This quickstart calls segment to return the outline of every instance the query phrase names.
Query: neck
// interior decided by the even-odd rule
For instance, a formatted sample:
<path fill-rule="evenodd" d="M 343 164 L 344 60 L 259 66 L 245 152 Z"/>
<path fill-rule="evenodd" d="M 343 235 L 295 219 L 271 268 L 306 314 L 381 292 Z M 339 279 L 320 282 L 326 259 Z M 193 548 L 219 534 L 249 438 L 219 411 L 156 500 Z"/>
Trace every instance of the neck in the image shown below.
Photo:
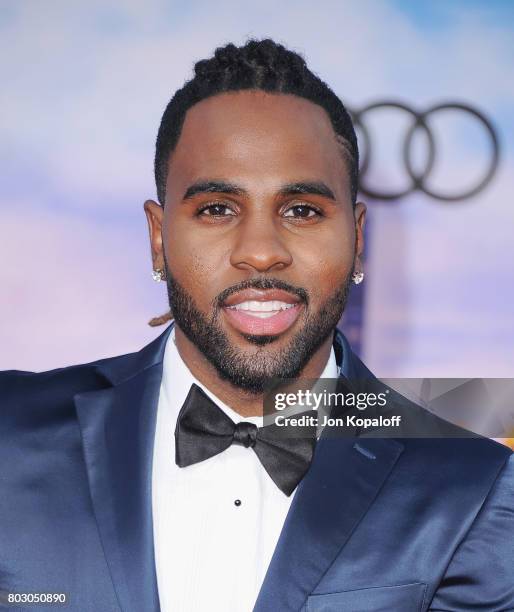
<path fill-rule="evenodd" d="M 263 416 L 263 394 L 254 394 L 233 385 L 229 382 L 221 379 L 214 367 L 185 335 L 175 323 L 175 342 L 180 356 L 196 379 L 200 382 L 225 404 L 244 417 Z M 320 377 L 329 359 L 333 338 L 331 334 L 313 355 L 302 371 L 298 379 L 314 379 Z"/>

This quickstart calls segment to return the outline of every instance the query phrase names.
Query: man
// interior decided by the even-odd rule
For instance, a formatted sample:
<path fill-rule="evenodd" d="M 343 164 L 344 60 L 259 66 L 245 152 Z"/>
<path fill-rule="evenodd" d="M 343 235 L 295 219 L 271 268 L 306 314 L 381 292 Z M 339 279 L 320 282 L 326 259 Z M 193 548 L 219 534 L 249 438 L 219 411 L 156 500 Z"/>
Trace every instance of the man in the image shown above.
<path fill-rule="evenodd" d="M 194 78 L 175 94 L 164 114 L 157 139 L 155 165 L 158 202 L 146 201 L 155 280 L 166 280 L 173 323 L 158 339 L 137 353 L 40 374 L 13 372 L 2 375 L 0 550 L 0 588 L 6 601 L 14 593 L 65 593 L 69 611 L 256 611 L 514 610 L 514 463 L 509 449 L 488 440 L 324 436 L 273 443 L 262 425 L 263 394 L 272 379 L 373 379 L 337 328 L 351 283 L 362 280 L 364 205 L 356 202 L 359 156 L 352 123 L 340 100 L 295 54 L 268 39 L 217 49 L 213 58 L 196 63 Z"/>

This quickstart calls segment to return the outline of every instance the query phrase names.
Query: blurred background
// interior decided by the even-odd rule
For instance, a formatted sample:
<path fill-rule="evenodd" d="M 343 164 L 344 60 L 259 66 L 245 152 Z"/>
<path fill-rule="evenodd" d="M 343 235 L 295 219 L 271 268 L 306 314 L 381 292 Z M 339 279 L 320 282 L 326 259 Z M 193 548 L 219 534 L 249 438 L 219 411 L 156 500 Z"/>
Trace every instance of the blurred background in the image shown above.
<path fill-rule="evenodd" d="M 498 136 L 501 153 L 498 168 L 490 183 L 477 196 L 457 202 L 442 202 L 416 190 L 401 199 L 362 198 L 368 203 L 366 278 L 354 298 L 348 332 L 364 361 L 381 377 L 514 377 L 514 74 L 514 2 L 468 0 L 420 2 L 393 0 L 261 2 L 243 3 L 233 0 L 182 2 L 154 0 L 89 0 L 85 2 L 0 0 L 0 318 L 0 369 L 44 370 L 137 350 L 163 330 L 147 326 L 148 319 L 167 310 L 165 284 L 153 283 L 143 201 L 156 196 L 153 175 L 154 142 L 160 118 L 171 95 L 192 73 L 192 64 L 226 42 L 242 43 L 249 37 L 271 37 L 304 54 L 312 70 L 324 78 L 355 113 L 372 102 L 394 100 L 420 111 L 451 100 L 477 108 L 491 121 Z M 434 167 L 426 183 L 429 188 L 451 193 L 463 192 L 480 182 L 492 158 L 489 134 L 473 116 L 448 110 L 426 117 L 434 140 Z M 401 153 L 412 120 L 410 114 L 385 107 L 362 116 L 371 156 L 366 182 L 371 188 L 388 192 L 410 186 Z M 427 159 L 427 132 L 417 129 L 409 152 L 413 168 L 422 168 Z"/>

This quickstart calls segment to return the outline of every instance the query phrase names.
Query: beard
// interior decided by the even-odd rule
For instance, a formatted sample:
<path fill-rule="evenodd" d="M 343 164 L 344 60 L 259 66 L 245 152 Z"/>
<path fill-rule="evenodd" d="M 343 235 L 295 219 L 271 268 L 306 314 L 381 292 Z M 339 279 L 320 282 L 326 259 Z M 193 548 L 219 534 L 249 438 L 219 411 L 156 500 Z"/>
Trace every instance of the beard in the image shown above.
<path fill-rule="evenodd" d="M 246 288 L 265 289 L 282 289 L 300 297 L 306 309 L 309 301 L 308 293 L 304 289 L 295 287 L 281 280 L 270 278 L 248 280 L 233 286 L 224 291 L 214 300 L 212 315 L 207 316 L 198 309 L 193 298 L 170 273 L 165 262 L 168 295 L 171 312 L 176 323 L 186 336 L 215 368 L 220 378 L 252 394 L 261 395 L 269 388 L 276 379 L 296 379 L 314 354 L 334 331 L 346 305 L 351 283 L 351 272 L 325 301 L 317 311 L 307 314 L 303 325 L 293 336 L 286 347 L 272 351 L 267 346 L 278 340 L 280 336 L 252 335 L 242 335 L 252 345 L 263 347 L 250 355 L 231 344 L 219 320 L 223 302 L 231 294 Z"/>

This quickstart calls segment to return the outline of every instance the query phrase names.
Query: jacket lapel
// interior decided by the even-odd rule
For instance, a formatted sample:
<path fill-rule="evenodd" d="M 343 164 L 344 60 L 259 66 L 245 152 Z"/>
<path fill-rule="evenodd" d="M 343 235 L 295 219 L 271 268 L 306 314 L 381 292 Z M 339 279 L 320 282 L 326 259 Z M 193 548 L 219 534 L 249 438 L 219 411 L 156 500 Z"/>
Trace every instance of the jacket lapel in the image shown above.
<path fill-rule="evenodd" d="M 297 490 L 268 570 L 255 607 L 255 612 L 292 611 L 297 612 L 302 609 L 308 596 L 316 587 L 372 503 L 403 450 L 403 444 L 393 439 L 327 438 L 319 440 L 311 468 Z"/>
<path fill-rule="evenodd" d="M 277 610 L 284 612 L 297 612 L 303 608 L 307 598 L 316 587 L 374 501 L 380 489 L 403 451 L 403 443 L 393 439 L 369 439 L 356 437 L 359 432 L 345 432 L 344 437 L 335 430 L 325 431 L 317 445 L 311 467 L 299 486 L 292 503 L 253 612 L 271 612 Z M 336 334 L 334 346 L 341 368 L 341 373 L 350 379 L 371 378 L 372 374 L 353 354 L 344 336 Z"/>
<path fill-rule="evenodd" d="M 138 353 L 107 361 L 97 369 L 113 385 L 107 389 L 75 395 L 75 404 L 82 435 L 84 455 L 93 505 L 103 547 L 120 607 L 123 612 L 158 612 L 159 604 L 154 560 L 151 486 L 153 446 L 165 343 L 171 328 Z"/>

